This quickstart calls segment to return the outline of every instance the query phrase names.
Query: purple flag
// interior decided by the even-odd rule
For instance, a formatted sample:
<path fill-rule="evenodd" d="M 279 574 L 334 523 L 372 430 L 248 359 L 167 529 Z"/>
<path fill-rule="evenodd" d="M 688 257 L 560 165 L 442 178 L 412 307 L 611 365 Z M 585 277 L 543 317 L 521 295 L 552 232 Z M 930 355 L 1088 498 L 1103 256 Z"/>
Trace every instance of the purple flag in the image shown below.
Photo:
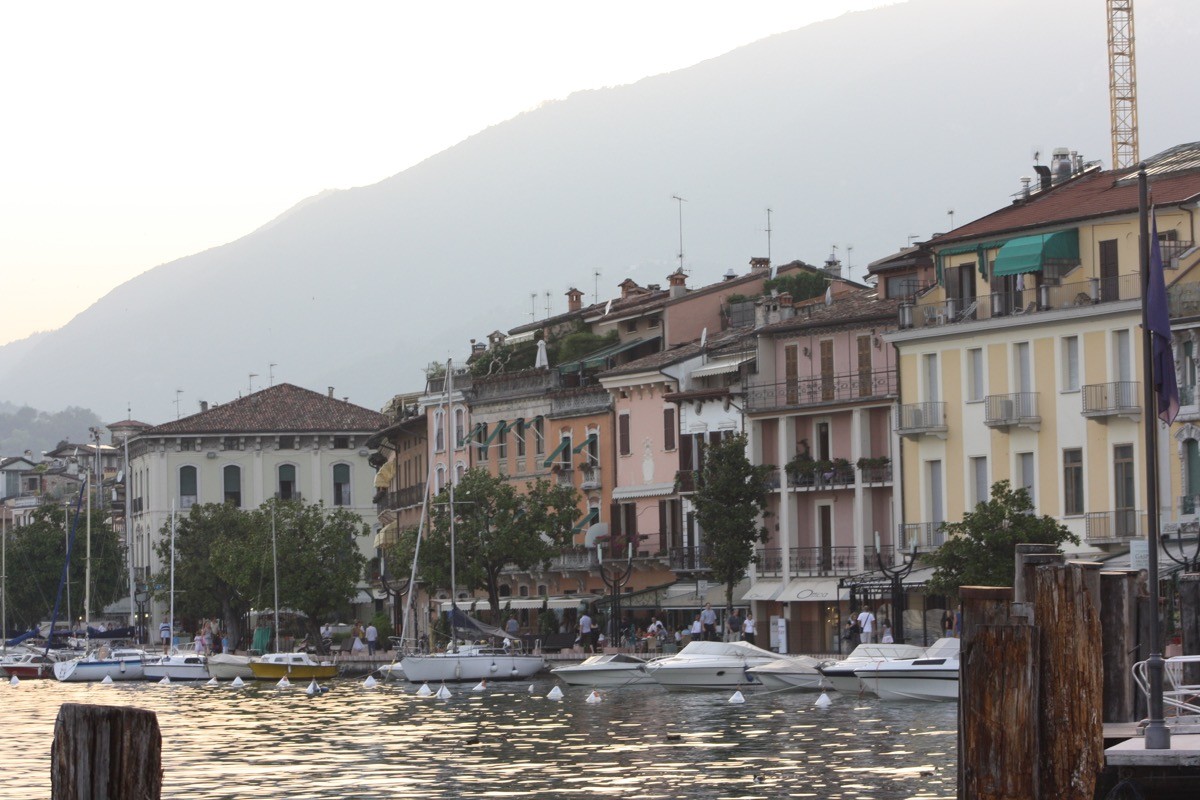
<path fill-rule="evenodd" d="M 1149 271 L 1146 303 L 1147 321 L 1152 337 L 1152 360 L 1154 388 L 1157 396 L 1158 418 L 1169 424 L 1175 420 L 1179 410 L 1179 394 L 1171 344 L 1171 329 L 1161 252 L 1157 232 L 1156 217 L 1152 209 L 1151 222 Z"/>

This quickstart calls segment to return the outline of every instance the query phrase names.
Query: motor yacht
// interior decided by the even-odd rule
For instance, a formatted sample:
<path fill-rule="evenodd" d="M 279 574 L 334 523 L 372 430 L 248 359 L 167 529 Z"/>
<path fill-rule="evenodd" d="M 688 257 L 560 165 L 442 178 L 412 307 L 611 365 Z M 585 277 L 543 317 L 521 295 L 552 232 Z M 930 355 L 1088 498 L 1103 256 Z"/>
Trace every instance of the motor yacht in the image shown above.
<path fill-rule="evenodd" d="M 762 685 L 762 680 L 747 671 L 751 668 L 765 665 L 780 659 L 781 655 L 755 646 L 743 641 L 730 642 L 692 641 L 676 654 L 646 663 L 646 670 L 652 679 L 669 690 L 680 690 L 742 688 Z"/>
<path fill-rule="evenodd" d="M 745 671 L 759 680 L 767 690 L 795 690 L 822 691 L 831 687 L 820 671 L 822 662 L 807 656 L 785 656 L 766 664 L 749 668 Z"/>
<path fill-rule="evenodd" d="M 202 654 L 175 651 L 167 655 L 147 658 L 143 668 L 144 677 L 148 680 L 161 680 L 165 677 L 173 681 L 207 681 L 211 677 L 207 669 L 206 656 Z"/>
<path fill-rule="evenodd" d="M 865 690 L 860 680 L 854 670 L 866 668 L 881 661 L 918 658 L 925 654 L 925 648 L 917 645 L 890 643 L 892 644 L 861 644 L 849 653 L 845 659 L 822 665 L 820 671 L 834 688 L 840 692 L 857 694 Z"/>
<path fill-rule="evenodd" d="M 854 671 L 866 690 L 876 693 L 883 700 L 923 700 L 928 701 L 957 700 L 959 689 L 959 640 L 955 638 L 943 638 L 938 640 L 919 658 L 881 661 Z"/>
<path fill-rule="evenodd" d="M 142 680 L 144 676 L 144 664 L 147 657 L 145 651 L 139 648 L 120 647 L 111 649 L 103 645 L 81 657 L 55 663 L 53 668 L 55 677 L 60 681 L 77 682 L 102 681 L 107 677 L 114 681 L 125 680 Z"/>
<path fill-rule="evenodd" d="M 539 655 L 528 655 L 511 648 L 501 648 L 467 644 L 453 651 L 424 654 L 412 654 L 404 656 L 399 663 L 404 676 L 408 681 L 417 683 L 492 680 L 519 680 L 531 677 L 546 666 L 544 659 Z"/>
<path fill-rule="evenodd" d="M 569 685 L 581 685 L 612 688 L 640 683 L 652 683 L 653 679 L 646 671 L 646 660 L 630 654 L 620 653 L 611 653 L 591 656 L 579 664 L 554 668 L 551 672 Z"/>
<path fill-rule="evenodd" d="M 339 671 L 338 665 L 330 661 L 317 662 L 305 652 L 294 652 L 290 653 L 269 653 L 248 663 L 255 679 L 263 680 L 277 680 L 286 676 L 290 680 L 305 679 L 326 679 L 336 677 Z"/>

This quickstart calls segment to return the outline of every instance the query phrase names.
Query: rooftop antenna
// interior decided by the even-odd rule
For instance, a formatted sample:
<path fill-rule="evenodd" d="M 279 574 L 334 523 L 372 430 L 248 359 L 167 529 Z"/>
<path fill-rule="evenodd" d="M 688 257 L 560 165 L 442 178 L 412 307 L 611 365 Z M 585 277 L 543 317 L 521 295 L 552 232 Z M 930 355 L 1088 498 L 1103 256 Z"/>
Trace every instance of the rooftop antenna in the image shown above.
<path fill-rule="evenodd" d="M 679 248 L 678 257 L 681 271 L 683 270 L 684 264 L 684 254 L 682 224 L 682 204 L 687 201 L 683 198 L 676 195 L 672 195 L 672 199 L 677 201 L 678 206 Z"/>
<path fill-rule="evenodd" d="M 593 303 L 598 303 L 598 283 L 601 271 L 596 268 L 593 272 L 594 282 L 594 286 Z"/>
<path fill-rule="evenodd" d="M 914 241 L 918 240 L 920 237 L 920 235 L 914 234 L 909 234 L 907 237 L 908 242 L 908 246 L 911 247 Z"/>
<path fill-rule="evenodd" d="M 184 390 L 180 389 L 176 389 L 175 391 L 176 419 L 178 420 L 180 417 L 180 397 Z"/>
<path fill-rule="evenodd" d="M 846 244 L 846 254 L 845 275 L 848 280 L 851 279 L 852 257 L 854 246 L 853 244 Z"/>
<path fill-rule="evenodd" d="M 276 362 L 270 362 L 269 365 L 269 386 L 273 386 L 273 370 L 274 366 L 278 366 Z"/>
<path fill-rule="evenodd" d="M 259 375 L 256 373 L 249 373 L 248 386 L 248 394 L 253 394 L 253 378 Z"/>
<path fill-rule="evenodd" d="M 531 309 L 530 314 L 531 318 L 531 322 L 536 320 L 536 306 L 537 292 L 530 292 L 531 302 Z"/>
<path fill-rule="evenodd" d="M 767 226 L 765 230 L 767 237 L 767 253 L 768 263 L 771 259 L 771 232 L 772 234 L 771 221 L 772 209 L 768 207 L 766 210 L 767 220 Z"/>
<path fill-rule="evenodd" d="M 551 317 L 552 297 L 551 293 L 548 289 L 545 293 L 546 306 L 545 304 L 546 319 L 547 318 Z"/>
<path fill-rule="evenodd" d="M 954 213 L 955 213 L 953 209 L 948 209 L 947 214 L 949 218 L 950 226 L 950 230 L 954 230 Z"/>

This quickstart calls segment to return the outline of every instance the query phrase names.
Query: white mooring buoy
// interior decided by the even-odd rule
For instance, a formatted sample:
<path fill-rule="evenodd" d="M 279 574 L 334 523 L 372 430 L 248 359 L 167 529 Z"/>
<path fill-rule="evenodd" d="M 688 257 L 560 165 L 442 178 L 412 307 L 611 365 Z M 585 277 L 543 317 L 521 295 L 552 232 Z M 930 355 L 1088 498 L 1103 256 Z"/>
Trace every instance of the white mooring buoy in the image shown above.
<path fill-rule="evenodd" d="M 833 703 L 827 693 L 822 693 L 817 699 L 814 704 L 817 708 L 825 708 L 830 706 Z"/>
<path fill-rule="evenodd" d="M 240 688 L 244 686 L 244 680 L 239 676 L 235 676 L 234 680 L 230 684 L 231 688 Z"/>
<path fill-rule="evenodd" d="M 424 683 L 416 692 L 417 696 L 423 697 L 427 697 L 433 694 L 427 683 Z"/>
<path fill-rule="evenodd" d="M 291 684 L 287 677 L 283 676 L 277 684 L 277 688 L 290 688 Z"/>
<path fill-rule="evenodd" d="M 113 682 L 111 675 L 106 675 L 100 683 L 106 685 L 111 685 Z"/>
<path fill-rule="evenodd" d="M 452 694 L 448 688 L 443 684 L 439 689 L 436 695 L 438 699 L 446 700 L 452 697 Z"/>
<path fill-rule="evenodd" d="M 745 698 L 743 694 L 740 690 L 736 690 L 734 694 L 729 698 L 728 703 L 734 704 L 738 704 L 745 703 Z"/>
<path fill-rule="evenodd" d="M 563 693 L 560 688 L 556 685 L 546 695 L 547 699 L 558 700 L 563 697 Z"/>
<path fill-rule="evenodd" d="M 207 682 L 206 683 L 207 686 L 215 686 L 219 684 L 219 683 L 215 677 L 213 677 Z"/>
<path fill-rule="evenodd" d="M 369 689 L 377 687 L 377 682 L 373 676 L 368 675 L 363 684 L 364 688 L 368 688 Z"/>
<path fill-rule="evenodd" d="M 592 704 L 602 703 L 602 698 L 600 694 L 594 688 L 591 693 L 587 697 L 585 702 Z"/>

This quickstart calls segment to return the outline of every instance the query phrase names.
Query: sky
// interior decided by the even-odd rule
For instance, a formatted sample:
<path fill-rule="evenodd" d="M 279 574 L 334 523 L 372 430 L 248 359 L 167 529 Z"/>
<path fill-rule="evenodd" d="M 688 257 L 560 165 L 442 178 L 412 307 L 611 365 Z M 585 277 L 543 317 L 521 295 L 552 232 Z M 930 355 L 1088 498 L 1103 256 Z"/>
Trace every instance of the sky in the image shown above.
<path fill-rule="evenodd" d="M 890 4 L 895 0 L 838 0 L 534 2 L 272 2 L 5 3 L 0 11 L 0 95 L 5 121 L 0 133 L 0 345 L 61 326 L 116 286 L 162 263 L 235 240 L 318 192 L 371 184 L 395 174 L 489 126 L 576 91 L 623 84 L 697 63 L 765 37 L 850 12 Z"/>

